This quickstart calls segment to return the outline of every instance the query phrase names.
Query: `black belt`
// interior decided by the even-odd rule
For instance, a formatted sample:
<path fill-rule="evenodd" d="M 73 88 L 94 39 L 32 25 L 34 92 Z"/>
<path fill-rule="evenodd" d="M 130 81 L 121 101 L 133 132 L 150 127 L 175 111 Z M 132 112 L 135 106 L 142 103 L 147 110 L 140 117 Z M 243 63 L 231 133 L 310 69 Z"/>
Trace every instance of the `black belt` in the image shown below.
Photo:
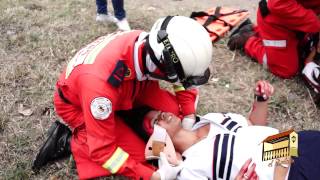
<path fill-rule="evenodd" d="M 59 88 L 58 87 L 58 92 L 59 96 L 64 102 L 68 104 L 72 104 L 63 94 L 62 90 Z"/>

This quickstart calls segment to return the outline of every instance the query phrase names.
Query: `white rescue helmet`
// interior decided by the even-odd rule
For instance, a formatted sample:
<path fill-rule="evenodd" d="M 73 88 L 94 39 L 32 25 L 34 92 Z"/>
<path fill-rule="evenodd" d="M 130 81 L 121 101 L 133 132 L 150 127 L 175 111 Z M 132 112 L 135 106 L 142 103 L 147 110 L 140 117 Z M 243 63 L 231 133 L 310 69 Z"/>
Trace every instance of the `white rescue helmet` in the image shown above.
<path fill-rule="evenodd" d="M 182 16 L 167 16 L 156 21 L 149 34 L 146 45 L 147 52 L 153 62 L 166 76 L 165 80 L 173 83 L 180 82 L 187 88 L 194 85 L 199 85 L 207 83 L 210 75 L 209 66 L 211 62 L 213 49 L 211 40 L 208 33 L 202 25 L 190 18 Z"/>

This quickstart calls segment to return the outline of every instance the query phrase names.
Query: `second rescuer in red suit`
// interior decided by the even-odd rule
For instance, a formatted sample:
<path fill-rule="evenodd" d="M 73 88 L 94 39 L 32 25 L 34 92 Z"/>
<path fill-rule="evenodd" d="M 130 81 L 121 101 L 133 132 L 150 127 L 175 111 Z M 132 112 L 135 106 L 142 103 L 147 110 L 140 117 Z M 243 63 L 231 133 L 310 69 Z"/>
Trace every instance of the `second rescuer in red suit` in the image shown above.
<path fill-rule="evenodd" d="M 145 79 L 143 78 L 146 66 L 150 66 L 145 62 L 145 43 L 143 43 L 148 34 L 143 31 L 135 31 L 123 32 L 101 37 L 80 50 L 68 64 L 66 69 L 60 76 L 56 85 L 57 91 L 54 95 L 54 103 L 57 113 L 72 130 L 71 148 L 76 164 L 78 173 L 80 179 L 84 179 L 110 175 L 113 174 L 121 174 L 136 179 L 149 179 L 154 172 L 154 168 L 145 163 L 144 152 L 145 144 L 114 112 L 121 110 L 127 110 L 137 106 L 146 105 L 159 110 L 173 113 L 177 115 L 182 114 L 182 116 L 193 114 L 195 113 L 195 104 L 197 93 L 194 89 L 176 92 L 176 97 L 171 93 L 160 88 L 158 81 Z M 211 60 L 211 43 L 208 35 L 209 46 L 209 57 Z M 208 67 L 210 61 L 203 66 Z"/>
<path fill-rule="evenodd" d="M 258 25 L 255 30 L 257 34 L 249 38 L 245 45 L 245 53 L 252 57 L 269 69 L 275 75 L 285 78 L 289 78 L 293 76 L 298 72 L 299 68 L 298 44 L 299 40 L 297 37 L 297 32 L 311 33 L 320 32 L 320 19 L 316 16 L 320 14 L 320 0 L 266 0 L 267 8 L 269 12 L 264 18 L 261 14 L 261 6 L 258 10 L 257 15 L 257 23 Z"/>

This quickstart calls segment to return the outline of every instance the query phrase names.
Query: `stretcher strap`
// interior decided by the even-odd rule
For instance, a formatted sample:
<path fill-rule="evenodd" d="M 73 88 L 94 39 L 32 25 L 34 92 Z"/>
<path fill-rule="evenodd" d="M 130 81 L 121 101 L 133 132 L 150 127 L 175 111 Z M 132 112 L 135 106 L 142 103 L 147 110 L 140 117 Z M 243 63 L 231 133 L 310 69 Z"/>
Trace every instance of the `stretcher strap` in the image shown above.
<path fill-rule="evenodd" d="M 214 34 L 216 37 L 217 35 L 218 40 L 220 38 L 220 34 L 219 36 L 216 32 L 210 30 L 206 27 L 204 27 L 207 31 L 208 32 Z"/>
<path fill-rule="evenodd" d="M 204 24 L 202 25 L 208 32 L 213 34 L 219 38 L 221 37 L 217 34 L 217 33 L 210 30 L 206 27 L 209 25 L 213 22 L 217 20 L 222 21 L 224 24 L 224 26 L 229 26 L 231 30 L 233 27 L 233 26 L 224 20 L 219 17 L 226 16 L 227 16 L 244 12 L 246 12 L 248 11 L 243 9 L 241 10 L 235 10 L 229 13 L 220 13 L 221 9 L 221 8 L 219 5 L 215 10 L 214 14 L 213 15 L 209 14 L 206 12 L 202 11 L 196 12 L 192 12 L 190 16 L 190 18 L 196 19 L 194 18 L 199 17 L 201 17 L 208 16 L 208 17 Z"/>
<path fill-rule="evenodd" d="M 221 7 L 220 6 L 215 9 L 215 13 L 213 15 L 209 15 L 207 20 L 206 21 L 203 26 L 207 26 L 212 23 L 212 22 L 216 20 L 220 20 L 220 21 L 224 22 L 225 25 L 229 25 L 227 22 L 221 19 L 218 18 L 222 16 L 222 14 L 220 14 Z"/>
<path fill-rule="evenodd" d="M 190 16 L 190 18 L 196 19 L 194 18 L 199 17 L 208 16 L 208 18 L 203 25 L 205 27 L 212 23 L 213 21 L 217 20 L 221 21 L 227 26 L 228 26 L 232 27 L 233 26 L 224 20 L 219 18 L 221 17 L 224 16 L 227 16 L 244 12 L 246 12 L 248 11 L 243 9 L 241 10 L 235 10 L 229 13 L 220 13 L 221 7 L 219 6 L 215 9 L 215 13 L 213 15 L 209 14 L 206 12 L 202 11 L 196 12 L 192 12 Z"/>
<path fill-rule="evenodd" d="M 189 16 L 194 19 L 195 17 L 199 17 L 208 16 L 208 17 L 204 24 L 202 25 L 205 27 L 206 27 L 214 21 L 216 20 L 220 20 L 220 21 L 224 22 L 225 25 L 231 25 L 229 24 L 225 21 L 219 18 L 220 17 L 225 15 L 220 13 L 221 7 L 219 6 L 215 9 L 215 13 L 213 15 L 209 14 L 208 13 L 203 11 L 197 12 L 191 12 L 193 13 Z"/>

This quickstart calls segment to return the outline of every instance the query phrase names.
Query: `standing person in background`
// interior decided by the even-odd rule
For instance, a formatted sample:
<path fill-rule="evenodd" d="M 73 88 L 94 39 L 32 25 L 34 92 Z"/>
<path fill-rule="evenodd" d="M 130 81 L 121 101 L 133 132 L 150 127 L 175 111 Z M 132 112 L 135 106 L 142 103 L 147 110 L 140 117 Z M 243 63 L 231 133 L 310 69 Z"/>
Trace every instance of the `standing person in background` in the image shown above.
<path fill-rule="evenodd" d="M 96 21 L 99 22 L 109 22 L 116 23 L 119 29 L 124 31 L 131 30 L 131 29 L 128 22 L 126 18 L 126 12 L 124 9 L 124 4 L 123 0 L 112 0 L 112 3 L 114 11 L 114 16 L 110 13 L 108 12 L 107 5 L 107 0 L 96 0 L 97 12 Z"/>
<path fill-rule="evenodd" d="M 316 33 L 320 31 L 320 19 L 316 16 L 320 14 L 320 0 L 261 0 L 259 3 L 259 7 L 257 13 L 257 27 L 250 24 L 243 26 L 238 32 L 231 35 L 228 45 L 231 50 L 239 49 L 244 51 L 248 55 L 264 66 L 275 75 L 284 78 L 290 78 L 296 75 L 302 67 L 308 68 L 304 72 L 304 74 L 315 86 L 319 86 L 319 84 L 316 80 L 319 76 L 319 66 L 310 61 L 311 60 L 300 59 L 305 62 L 300 63 L 299 61 L 298 44 L 303 38 L 306 33 Z M 315 74 L 314 78 L 311 74 Z M 320 49 L 318 45 L 319 52 L 320 52 Z"/>

